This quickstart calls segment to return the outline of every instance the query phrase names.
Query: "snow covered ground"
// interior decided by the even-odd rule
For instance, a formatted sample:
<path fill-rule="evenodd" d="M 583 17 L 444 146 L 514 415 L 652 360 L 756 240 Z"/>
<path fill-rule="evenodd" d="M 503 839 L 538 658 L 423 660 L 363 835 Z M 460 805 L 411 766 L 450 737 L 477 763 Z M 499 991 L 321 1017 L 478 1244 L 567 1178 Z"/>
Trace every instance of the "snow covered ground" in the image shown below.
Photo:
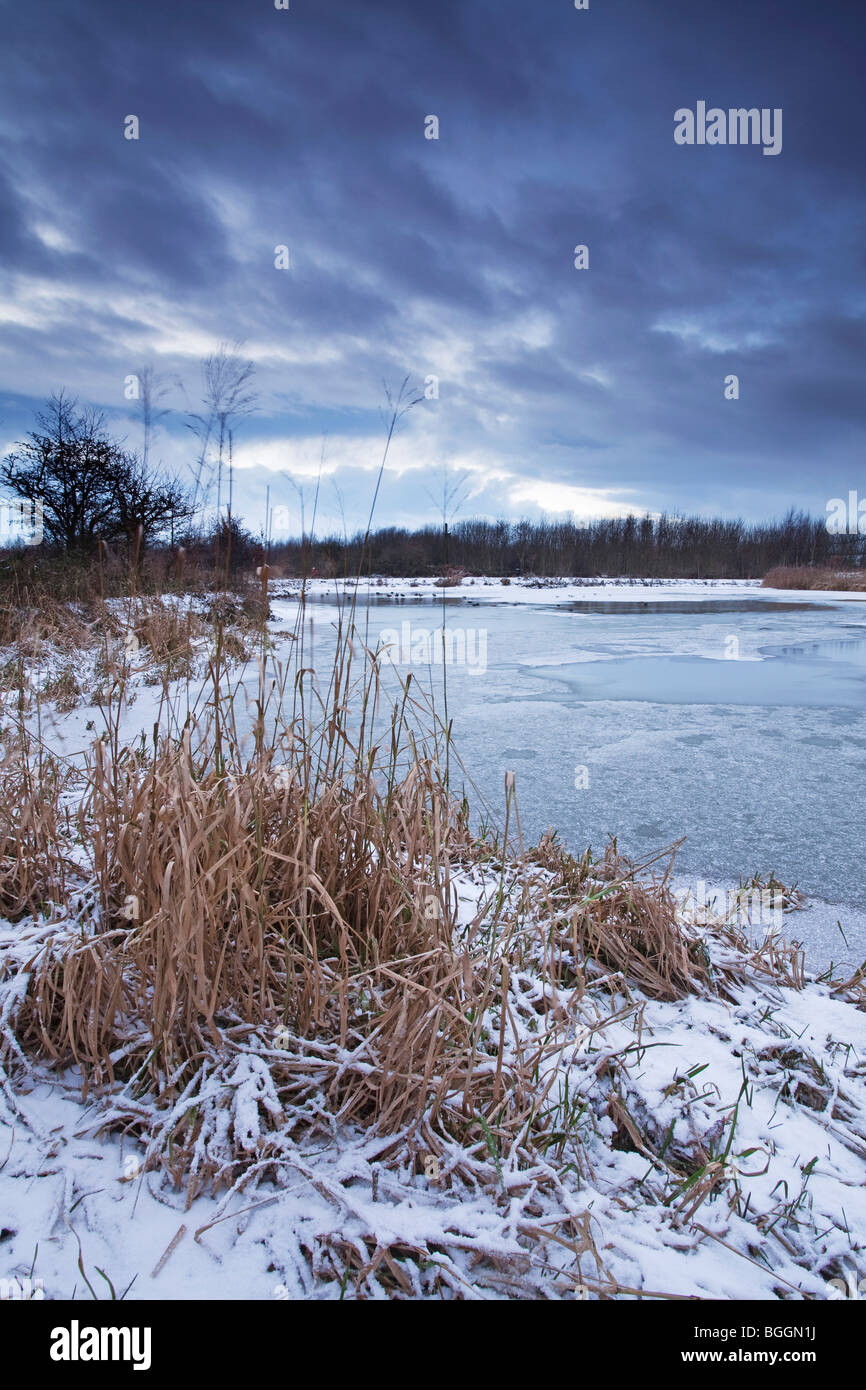
<path fill-rule="evenodd" d="M 410 1297 L 430 1296 L 430 1271 L 441 1273 L 440 1291 L 475 1299 L 670 1296 L 719 1299 L 844 1298 L 866 1277 L 866 1013 L 823 982 L 785 988 L 743 965 L 728 998 L 716 993 L 667 1003 L 648 1000 L 635 988 L 603 1004 L 604 991 L 561 995 L 562 1019 L 551 1031 L 539 1084 L 561 1140 L 529 1165 L 488 1155 L 470 1185 L 456 1176 L 459 1150 L 447 1146 L 435 1169 L 401 1136 L 375 1137 L 335 1125 L 329 1142 L 283 1140 L 276 1159 L 254 1162 L 264 1143 L 263 1113 L 277 1091 L 269 1072 L 281 1058 L 269 1038 L 254 1036 L 193 1100 L 216 1099 L 251 1153 L 250 1169 L 228 1192 L 186 1200 L 161 1165 L 150 1164 L 147 1143 L 99 1133 L 110 1116 L 126 1116 L 146 1138 L 168 1122 L 128 1087 L 82 1103 L 79 1077 L 6 1061 L 17 1083 L 3 1079 L 0 1102 L 4 1125 L 0 1164 L 0 1277 L 57 1299 L 121 1296 L 134 1299 L 253 1299 L 385 1297 L 375 1278 L 340 1281 L 329 1264 L 328 1251 L 350 1244 L 368 1269 L 388 1255 L 396 1267 L 396 1291 Z M 512 985 L 513 1008 L 524 1044 L 530 1042 L 537 986 L 527 970 Z M 40 934 L 7 928 L 0 943 L 24 962 Z M 736 958 L 711 930 L 705 940 L 720 969 Z M 462 882 L 463 916 L 474 909 L 482 885 Z M 11 1010 L 9 985 L 0 995 L 7 1018 Z"/>
<path fill-rule="evenodd" d="M 618 1012 L 595 997 L 561 999 L 562 1017 L 551 1035 L 549 1105 L 562 1111 L 563 1152 L 538 1157 L 535 1168 L 500 1162 L 492 1150 L 473 1184 L 456 1177 L 447 1151 L 434 1178 L 413 1146 L 335 1126 L 328 1143 L 286 1140 L 277 1156 L 229 1191 L 187 1200 L 137 1134 L 154 1133 L 165 1119 L 128 1091 L 81 1101 L 80 1077 L 7 1055 L 0 1096 L 0 1278 L 57 1298 L 109 1297 L 180 1299 L 384 1297 L 376 1276 L 338 1280 L 330 1252 L 352 1244 L 362 1266 L 394 1262 L 393 1290 L 415 1297 L 462 1293 L 469 1298 L 636 1296 L 637 1292 L 710 1298 L 840 1298 L 866 1276 L 866 1012 L 824 980 L 788 987 L 743 966 L 731 992 L 660 1003 L 630 987 Z M 516 579 L 507 584 L 468 580 L 446 592 L 450 622 L 466 623 L 494 604 L 502 616 L 488 619 L 491 681 L 458 669 L 449 673 L 449 700 L 464 761 L 493 801 L 505 769 L 516 770 L 525 826 L 558 824 L 576 848 L 596 838 L 596 824 L 655 848 L 687 831 L 697 846 L 674 882 L 678 889 L 720 894 L 757 869 L 823 886 L 802 912 L 785 915 L 784 930 L 809 943 L 813 971 L 842 956 L 852 968 L 866 955 L 861 865 L 862 805 L 857 796 L 866 730 L 846 647 L 860 642 L 866 611 L 862 595 L 762 591 L 756 583 L 535 583 Z M 657 656 L 704 661 L 723 671 L 727 636 L 738 636 L 737 665 L 772 665 L 781 648 L 843 643 L 843 672 L 828 657 L 821 673 L 832 698 L 823 705 L 723 705 L 635 702 L 574 695 L 577 668 Z M 213 1071 L 212 1096 L 255 1150 L 276 1059 L 271 1038 L 255 1036 L 233 1066 Z M 42 738 L 73 761 L 99 732 L 99 711 L 88 703 L 42 721 Z M 8 1026 L 44 925 L 0 927 L 0 951 L 22 969 L 0 993 L 0 1024 Z M 407 599 L 440 603 L 443 592 L 424 580 L 370 585 L 372 631 L 402 620 Z M 122 737 L 133 740 L 160 716 L 163 692 L 141 673 L 122 721 Z M 311 582 L 314 659 L 328 664 L 336 609 L 333 582 Z M 668 628 L 656 614 L 649 626 L 611 627 L 605 604 L 668 604 Z M 277 655 L 298 610 L 294 585 L 279 583 L 272 602 Z M 534 983 L 530 973 L 512 984 L 517 1018 L 531 1018 Z M 568 625 L 567 604 L 597 602 L 596 628 Z M 664 782 L 663 769 L 679 745 L 687 749 L 686 781 Z M 731 949 L 709 930 L 706 946 L 721 968 Z M 678 603 L 722 602 L 723 611 L 675 613 Z M 129 1116 L 131 1136 L 101 1130 L 118 1113 Z M 461 888 L 469 912 L 481 889 L 468 878 Z M 531 608 L 532 624 L 516 625 L 507 611 Z M 712 810 L 725 806 L 724 853 Z M 590 787 L 576 791 L 577 764 L 590 770 Z M 803 872 L 787 875 L 785 845 Z M 32 673 L 37 686 L 52 672 L 46 666 Z M 594 792 L 608 821 L 591 809 Z"/>
<path fill-rule="evenodd" d="M 598 602 L 626 602 L 644 599 L 667 603 L 686 600 L 765 598 L 771 600 L 806 602 L 864 600 L 864 595 L 848 591 L 782 590 L 763 588 L 760 580 L 639 579 L 627 578 L 586 579 L 514 577 L 509 580 L 465 576 L 458 586 L 444 589 L 445 596 L 452 599 L 480 599 L 484 601 L 526 604 L 564 603 L 576 600 Z M 374 577 L 362 579 L 358 592 L 376 597 L 410 598 L 419 601 L 432 599 L 441 602 L 443 591 L 434 578 Z M 307 595 L 325 598 L 354 591 L 354 580 L 314 578 L 305 581 Z M 270 589 L 275 597 L 297 594 L 302 586 L 300 580 L 271 580 Z"/>

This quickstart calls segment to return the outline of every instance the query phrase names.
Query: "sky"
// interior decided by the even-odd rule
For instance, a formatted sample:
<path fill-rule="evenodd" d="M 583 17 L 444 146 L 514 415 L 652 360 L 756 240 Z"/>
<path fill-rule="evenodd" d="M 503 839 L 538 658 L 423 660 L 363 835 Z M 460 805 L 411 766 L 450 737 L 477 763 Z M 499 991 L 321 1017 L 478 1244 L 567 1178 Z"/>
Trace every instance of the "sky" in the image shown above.
<path fill-rule="evenodd" d="M 378 524 L 413 526 L 441 521 L 444 494 L 452 517 L 594 516 L 669 511 L 766 519 L 800 507 L 823 516 L 829 499 L 866 491 L 866 194 L 865 11 L 859 0 L 818 4 L 794 0 L 587 0 L 401 0 L 195 0 L 0 0 L 0 452 L 24 436 L 46 396 L 62 387 L 104 411 L 110 429 L 140 450 L 142 426 L 128 380 L 150 364 L 163 391 L 150 459 L 189 481 L 196 451 L 188 419 L 202 408 L 202 358 L 229 342 L 255 364 L 256 410 L 233 428 L 234 508 L 255 531 L 263 524 L 266 488 L 287 532 L 309 527 L 318 486 L 317 532 L 365 526 L 383 450 L 386 388 L 422 398 L 402 419 L 388 454 L 375 514 Z M 677 144 L 677 112 L 705 108 L 781 111 L 781 150 L 767 155 L 762 144 Z"/>

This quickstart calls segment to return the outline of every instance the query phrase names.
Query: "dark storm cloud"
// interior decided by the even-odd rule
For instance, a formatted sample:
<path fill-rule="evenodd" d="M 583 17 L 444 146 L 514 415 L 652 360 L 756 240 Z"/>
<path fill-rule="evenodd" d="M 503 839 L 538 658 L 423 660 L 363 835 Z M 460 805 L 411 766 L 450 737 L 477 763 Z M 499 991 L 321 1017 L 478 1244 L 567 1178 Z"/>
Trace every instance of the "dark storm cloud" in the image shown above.
<path fill-rule="evenodd" d="M 393 460 L 407 470 L 383 488 L 381 519 L 429 517 L 438 468 L 469 469 L 475 482 L 472 510 L 522 512 L 558 503 L 548 484 L 609 492 L 611 505 L 776 512 L 796 504 L 819 510 L 839 486 L 860 486 L 866 429 L 862 156 L 862 22 L 854 7 L 744 0 L 718 7 L 682 0 L 593 0 L 585 13 L 560 4 L 291 0 L 291 10 L 225 1 L 128 5 L 94 1 L 1 6 L 6 51 L 0 113 L 0 343 L 2 443 L 27 427 L 30 406 L 62 382 L 102 406 L 135 437 L 122 381 L 146 361 L 182 383 L 159 443 L 167 460 L 180 466 L 189 441 L 180 417 L 197 402 L 200 355 L 222 339 L 245 338 L 256 361 L 261 411 L 243 427 L 238 495 L 255 512 L 272 468 L 308 469 L 316 438 L 327 433 L 353 524 L 364 511 L 364 489 L 378 452 L 380 382 L 438 375 L 441 393 L 406 421 Z M 696 104 L 784 109 L 783 153 L 769 158 L 753 147 L 676 147 L 673 112 Z M 590 271 L 574 270 L 573 247 L 590 246 Z M 123 118 L 139 116 L 141 140 L 123 140 Z M 274 270 L 274 247 L 290 248 L 291 271 Z M 740 400 L 724 401 L 724 378 L 740 376 Z M 426 115 L 439 116 L 440 140 L 422 138 Z"/>

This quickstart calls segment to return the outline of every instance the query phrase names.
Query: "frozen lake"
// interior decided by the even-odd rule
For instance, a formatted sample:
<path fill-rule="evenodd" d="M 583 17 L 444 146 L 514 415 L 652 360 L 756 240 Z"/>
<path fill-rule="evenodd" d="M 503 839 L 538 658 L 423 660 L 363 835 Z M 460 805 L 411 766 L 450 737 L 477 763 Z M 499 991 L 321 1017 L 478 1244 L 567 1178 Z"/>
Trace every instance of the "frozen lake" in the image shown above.
<path fill-rule="evenodd" d="M 684 836 L 676 871 L 690 881 L 736 885 L 740 876 L 770 872 L 828 904 L 840 906 L 851 951 L 844 949 L 833 908 L 785 917 L 792 934 L 810 939 L 822 958 L 861 959 L 866 952 L 864 880 L 862 862 L 866 760 L 866 602 L 818 595 L 807 599 L 768 598 L 754 588 L 729 597 L 519 603 L 448 596 L 444 613 L 451 661 L 446 668 L 454 741 L 467 775 L 455 770 L 476 807 L 480 796 L 501 816 L 505 773 L 513 770 L 526 843 L 554 825 L 569 848 L 600 850 L 611 833 L 628 855 L 641 858 Z M 376 598 L 374 591 L 357 612 L 371 646 L 390 642 L 397 662 L 385 681 L 395 689 L 394 671 L 413 673 L 442 702 L 443 662 L 429 662 L 443 614 L 439 605 Z M 334 602 L 312 599 L 306 612 L 314 662 L 325 667 L 331 657 Z"/>

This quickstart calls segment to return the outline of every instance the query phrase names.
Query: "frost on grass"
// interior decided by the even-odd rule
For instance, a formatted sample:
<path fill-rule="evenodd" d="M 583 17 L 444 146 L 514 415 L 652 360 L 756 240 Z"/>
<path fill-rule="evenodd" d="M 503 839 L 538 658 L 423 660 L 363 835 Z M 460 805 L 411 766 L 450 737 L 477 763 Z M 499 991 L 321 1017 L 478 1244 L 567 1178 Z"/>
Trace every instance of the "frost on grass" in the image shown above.
<path fill-rule="evenodd" d="M 831 1280 L 864 1274 L 862 1233 L 866 1226 L 866 1025 L 862 981 L 817 981 L 804 975 L 795 950 L 774 938 L 755 953 L 724 922 L 666 924 L 671 940 L 650 937 L 659 889 L 642 886 L 614 859 L 555 871 L 549 845 L 541 849 L 528 899 L 526 867 L 467 863 L 454 872 L 454 939 L 467 1001 L 478 973 L 493 982 L 471 1035 L 476 1100 L 467 1107 L 461 1086 L 437 1095 L 447 1064 L 429 1078 L 426 1107 L 388 1132 L 367 1116 L 362 1124 L 343 1117 L 349 1077 L 383 1080 L 372 1027 L 327 1039 L 229 1022 L 198 1065 L 162 1079 L 161 1092 L 144 1085 L 141 1060 L 121 1080 L 123 1048 L 115 1049 L 116 1080 L 82 1108 L 80 1074 L 24 1053 L 14 1033 L 34 970 L 47 952 L 64 959 L 80 927 L 21 922 L 2 937 L 3 1095 L 12 1136 L 0 1179 L 1 1250 L 10 1275 L 36 1267 L 49 1297 L 89 1296 L 78 1270 L 77 1233 L 86 1269 L 99 1268 L 135 1296 L 566 1298 L 620 1297 L 819 1298 L 839 1296 Z M 598 906 L 607 899 L 621 935 L 603 939 Z M 143 1060 L 144 1041 L 130 1027 L 127 1056 Z M 183 1224 L 184 1234 L 155 1278 L 150 1274 Z M 123 1155 L 138 1154 L 129 1183 Z M 362 1006 L 375 1006 L 376 984 L 371 982 Z"/>

